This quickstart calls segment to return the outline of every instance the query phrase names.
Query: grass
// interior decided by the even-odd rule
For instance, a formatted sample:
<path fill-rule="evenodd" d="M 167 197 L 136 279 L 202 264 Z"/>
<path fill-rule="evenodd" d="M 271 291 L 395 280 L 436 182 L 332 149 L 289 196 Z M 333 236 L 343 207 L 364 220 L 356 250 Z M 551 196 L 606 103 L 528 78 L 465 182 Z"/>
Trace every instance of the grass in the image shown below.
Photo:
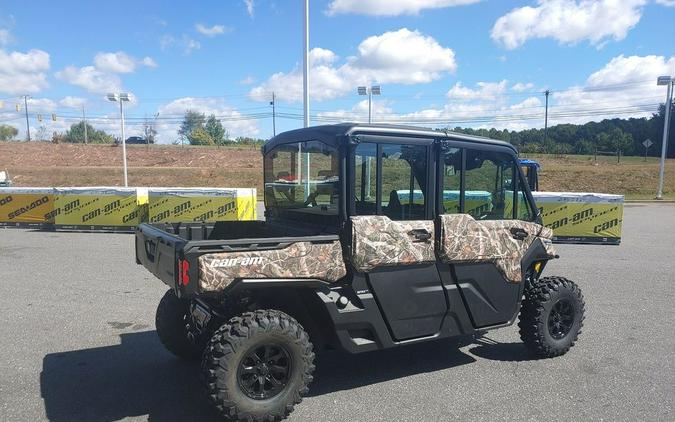
<path fill-rule="evenodd" d="M 659 169 L 659 159 L 651 156 L 645 161 L 644 157 L 622 157 L 620 163 L 616 162 L 616 157 L 598 156 L 596 161 L 593 156 L 581 156 L 569 155 L 562 157 L 556 157 L 552 155 L 537 155 L 531 154 L 526 157 L 539 161 L 542 166 L 540 173 L 540 191 L 571 191 L 622 194 L 628 199 L 642 200 L 654 198 L 657 190 Z M 664 184 L 664 198 L 669 199 L 675 199 L 675 159 L 666 161 Z"/>
<path fill-rule="evenodd" d="M 148 148 L 144 146 L 128 146 L 129 184 L 133 186 L 220 187 L 256 187 L 262 196 L 262 160 L 259 147 L 199 147 L 163 145 L 155 145 Z M 16 186 L 118 186 L 123 185 L 121 148 L 104 145 L 73 145 L 38 142 L 0 142 L 0 170 L 8 170 Z M 652 157 L 622 157 L 621 162 L 616 164 L 616 157 L 599 156 L 596 162 L 592 156 L 573 156 L 555 157 L 551 155 L 531 154 L 526 156 L 542 163 L 540 174 L 540 189 L 546 191 L 569 191 L 623 194 L 629 199 L 654 199 L 658 181 L 659 159 Z M 664 190 L 666 199 L 675 199 L 675 160 L 667 160 Z"/>

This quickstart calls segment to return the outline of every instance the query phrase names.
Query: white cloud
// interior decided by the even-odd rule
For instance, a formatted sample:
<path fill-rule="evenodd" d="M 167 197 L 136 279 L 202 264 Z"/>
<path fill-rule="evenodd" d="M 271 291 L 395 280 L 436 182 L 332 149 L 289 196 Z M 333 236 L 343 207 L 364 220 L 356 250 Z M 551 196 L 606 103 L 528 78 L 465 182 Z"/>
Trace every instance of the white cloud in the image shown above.
<path fill-rule="evenodd" d="M 117 92 L 121 90 L 121 80 L 117 75 L 104 72 L 93 66 L 87 66 L 79 68 L 74 66 L 69 66 L 56 73 L 57 78 L 76 86 L 83 88 L 88 91 L 93 93 L 104 94 L 108 92 Z"/>
<path fill-rule="evenodd" d="M 121 50 L 116 52 L 100 52 L 95 55 L 94 60 L 95 65 L 100 71 L 115 73 L 130 73 L 134 72 L 136 65 L 136 60 Z"/>
<path fill-rule="evenodd" d="M 153 58 L 147 56 L 143 58 L 140 63 L 145 66 L 147 67 L 154 68 L 158 67 L 158 65 Z"/>
<path fill-rule="evenodd" d="M 193 51 L 201 49 L 201 44 L 197 41 L 187 36 L 183 36 L 182 47 L 183 45 L 183 53 L 186 55 L 190 55 Z"/>
<path fill-rule="evenodd" d="M 40 91 L 48 86 L 45 72 L 49 70 L 50 66 L 50 55 L 43 50 L 32 49 L 25 53 L 15 51 L 10 53 L 0 49 L 0 92 L 13 95 L 17 94 L 34 93 Z"/>
<path fill-rule="evenodd" d="M 250 85 L 254 83 L 255 82 L 255 78 L 249 75 L 250 76 L 248 76 L 238 82 L 242 85 Z"/>
<path fill-rule="evenodd" d="M 175 47 L 182 49 L 184 55 L 189 55 L 195 50 L 201 49 L 201 44 L 196 40 L 185 34 L 183 34 L 181 39 L 177 40 L 174 36 L 168 34 L 164 34 L 159 38 L 159 42 L 161 51 L 166 52 L 170 50 Z"/>
<path fill-rule="evenodd" d="M 199 33 L 208 37 L 212 37 L 223 34 L 232 30 L 232 29 L 223 25 L 215 25 L 208 27 L 201 23 L 196 23 L 195 28 Z"/>
<path fill-rule="evenodd" d="M 554 89 L 550 98 L 549 125 L 568 123 L 580 124 L 611 118 L 649 117 L 665 99 L 665 89 L 656 85 L 658 75 L 675 74 L 675 57 L 653 56 L 619 56 L 614 58 L 601 68 L 589 75 L 584 84 L 566 89 Z M 450 89 L 447 103 L 439 106 L 432 106 L 407 113 L 396 113 L 392 103 L 378 100 L 374 104 L 373 121 L 412 124 L 431 127 L 452 127 L 456 126 L 518 130 L 544 126 L 544 96 L 536 94 L 516 102 L 506 89 L 507 81 L 477 83 L 474 88 L 469 88 L 458 82 Z M 319 113 L 318 122 L 367 121 L 367 101 L 360 101 L 351 108 Z M 530 84 L 520 83 L 523 88 L 532 89 Z"/>
<path fill-rule="evenodd" d="M 252 17 L 254 16 L 254 0 L 244 0 L 245 5 L 249 16 Z"/>
<path fill-rule="evenodd" d="M 318 113 L 319 119 L 328 123 L 335 122 L 368 122 L 368 100 L 362 100 L 358 102 L 349 110 L 343 109 L 332 111 Z M 371 107 L 371 122 L 384 122 L 392 115 L 393 109 L 389 106 L 390 102 L 386 100 L 373 100 Z"/>
<path fill-rule="evenodd" d="M 156 62 L 151 57 L 147 56 L 140 60 L 137 59 L 122 51 L 115 52 L 100 52 L 95 55 L 94 62 L 96 68 L 104 72 L 115 73 L 130 73 L 134 72 L 138 64 L 148 67 L 157 67 Z"/>
<path fill-rule="evenodd" d="M 161 36 L 159 40 L 160 48 L 162 51 L 166 51 L 174 45 L 176 41 L 174 37 L 170 35 L 166 34 L 165 34 Z"/>
<path fill-rule="evenodd" d="M 514 91 L 517 92 L 522 92 L 529 91 L 535 88 L 533 83 L 522 83 L 520 82 L 515 84 L 510 88 Z"/>
<path fill-rule="evenodd" d="M 480 0 L 332 0 L 326 11 L 327 15 L 346 14 L 358 14 L 376 16 L 416 15 L 421 11 L 427 9 L 434 9 L 465 5 L 479 2 Z"/>
<path fill-rule="evenodd" d="M 491 35 L 493 39 L 508 49 L 514 49 L 522 45 L 530 39 L 541 38 L 552 38 L 563 44 L 573 44 L 587 39 L 592 45 L 600 46 L 610 40 L 623 40 L 627 34 L 641 19 L 643 7 L 648 0 L 538 0 L 535 7 L 527 6 L 514 9 L 497 20 L 492 30 Z"/>
<path fill-rule="evenodd" d="M 85 98 L 68 96 L 66 97 L 65 97 L 59 101 L 59 105 L 63 106 L 64 107 L 80 109 L 81 107 L 87 103 L 87 101 Z"/>
<path fill-rule="evenodd" d="M 507 80 L 503 80 L 500 82 L 477 82 L 477 89 L 471 89 L 463 86 L 461 82 L 457 82 L 448 92 L 446 96 L 450 99 L 461 100 L 493 100 L 506 92 L 507 88 Z"/>
<path fill-rule="evenodd" d="M 30 113 L 38 113 L 51 112 L 55 110 L 57 106 L 57 103 L 50 99 L 44 98 L 29 98 L 27 101 Z"/>
<path fill-rule="evenodd" d="M 258 135 L 259 131 L 256 121 L 252 119 L 248 119 L 238 111 L 226 104 L 223 99 L 213 98 L 199 98 L 185 97 L 173 101 L 160 107 L 157 111 L 159 112 L 159 117 L 157 126 L 158 136 L 161 142 L 170 143 L 174 140 L 178 139 L 177 131 L 180 125 L 179 123 L 167 123 L 162 120 L 162 117 L 166 118 L 171 117 L 171 121 L 180 119 L 185 113 L 188 110 L 204 113 L 207 117 L 213 113 L 221 121 L 222 125 L 229 132 L 230 137 L 245 136 L 249 136 L 253 137 Z"/>
<path fill-rule="evenodd" d="M 13 39 L 13 38 L 9 30 L 5 29 L 0 29 L 0 46 L 3 46 L 9 44 Z"/>
<path fill-rule="evenodd" d="M 310 92 L 313 99 L 321 101 L 339 97 L 355 90 L 357 86 L 373 83 L 410 84 L 428 83 L 456 70 L 457 66 L 453 50 L 443 47 L 433 38 L 403 27 L 402 29 L 367 38 L 358 45 L 358 55 L 347 58 L 342 65 L 336 65 L 339 58 L 335 53 L 327 49 L 315 48 L 310 51 Z M 250 98 L 265 102 L 274 90 L 279 99 L 293 102 L 301 100 L 302 92 L 302 69 L 297 65 L 290 73 L 279 72 L 272 75 L 264 83 L 250 90 Z"/>
<path fill-rule="evenodd" d="M 552 113 L 563 111 L 573 111 L 581 109 L 591 109 L 597 110 L 594 120 L 616 117 L 626 117 L 625 111 L 631 112 L 631 117 L 647 117 L 656 111 L 656 106 L 665 101 L 665 89 L 656 85 L 656 80 L 659 75 L 670 74 L 675 74 L 675 55 L 669 58 L 662 56 L 625 56 L 621 55 L 614 58 L 601 69 L 590 75 L 583 86 L 576 86 L 564 91 L 553 93 L 554 102 L 551 108 Z M 581 116 L 562 119 L 567 122 L 576 122 L 589 121 L 588 117 Z"/>

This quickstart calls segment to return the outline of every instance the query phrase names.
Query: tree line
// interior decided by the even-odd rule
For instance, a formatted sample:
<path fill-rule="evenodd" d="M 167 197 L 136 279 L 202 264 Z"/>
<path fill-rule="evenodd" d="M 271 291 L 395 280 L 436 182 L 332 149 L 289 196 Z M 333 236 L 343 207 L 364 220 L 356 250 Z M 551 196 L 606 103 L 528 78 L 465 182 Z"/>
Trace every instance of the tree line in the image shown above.
<path fill-rule="evenodd" d="M 661 104 L 658 112 L 647 118 L 610 119 L 578 125 L 574 124 L 561 124 L 550 127 L 546 132 L 543 128 L 517 131 L 490 129 L 480 129 L 456 127 L 452 131 L 502 140 L 514 144 L 522 153 L 579 154 L 590 155 L 598 153 L 610 153 L 620 155 L 645 155 L 645 148 L 642 143 L 649 138 L 653 145 L 646 151 L 648 156 L 660 156 L 661 152 L 663 126 L 665 118 L 665 105 Z M 207 116 L 203 113 L 187 110 L 177 132 L 179 138 L 172 143 L 209 146 L 242 145 L 260 146 L 266 140 L 247 137 L 231 138 L 229 132 L 213 114 Z M 84 135 L 85 121 L 73 124 L 65 133 L 55 133 L 52 138 L 52 142 L 77 143 L 84 143 Z M 115 142 L 115 137 L 86 123 L 88 142 L 102 144 Z M 157 133 L 153 119 L 145 119 L 141 133 L 153 144 Z M 0 128 L 0 141 L 6 141 L 15 139 L 19 131 L 13 126 L 2 124 Z M 672 134 L 668 147 L 668 157 L 675 158 L 675 135 Z M 670 133 L 675 134 L 675 116 L 670 121 Z"/>
<path fill-rule="evenodd" d="M 575 154 L 593 155 L 597 152 L 625 155 L 645 155 L 645 149 L 643 142 L 649 139 L 653 144 L 647 151 L 648 156 L 660 156 L 661 152 L 663 131 L 665 116 L 665 107 L 662 103 L 657 113 L 648 118 L 606 119 L 599 122 L 589 122 L 581 125 L 571 124 L 561 124 L 549 127 L 546 134 L 544 129 L 529 129 L 518 131 L 491 129 L 479 129 L 456 127 L 453 131 L 471 135 L 481 136 L 505 141 L 511 143 L 524 153 Z M 671 116 L 670 125 L 670 141 L 668 145 L 668 157 L 675 158 L 675 117 Z"/>

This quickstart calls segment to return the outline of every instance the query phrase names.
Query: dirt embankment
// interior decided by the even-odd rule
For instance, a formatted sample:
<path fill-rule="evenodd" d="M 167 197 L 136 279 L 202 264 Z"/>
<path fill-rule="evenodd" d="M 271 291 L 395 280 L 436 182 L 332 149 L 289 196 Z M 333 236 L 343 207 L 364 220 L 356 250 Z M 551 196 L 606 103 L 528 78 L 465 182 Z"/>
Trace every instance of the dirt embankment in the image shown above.
<path fill-rule="evenodd" d="M 141 146 L 127 146 L 127 161 L 130 186 L 158 186 L 259 187 L 262 181 L 262 160 L 259 148 L 166 146 L 154 145 L 149 147 Z M 0 142 L 0 169 L 8 169 L 15 186 L 72 186 L 123 185 L 121 147 L 106 145 L 85 145 L 55 144 L 39 142 Z"/>
<path fill-rule="evenodd" d="M 262 158 L 259 148 L 213 147 L 198 147 L 165 145 L 141 146 L 128 146 L 129 185 L 134 186 L 219 187 L 255 187 L 262 193 Z M 88 145 L 54 144 L 42 142 L 0 142 L 0 170 L 8 169 L 16 186 L 118 186 L 123 184 L 121 147 L 106 145 Z M 558 158 L 546 155 L 530 156 L 542 164 L 540 175 L 540 189 L 548 191 L 576 191 L 624 194 L 633 199 L 650 199 L 654 197 L 658 181 L 658 160 L 650 157 L 646 163 L 642 157 L 623 157 L 621 163 L 616 164 L 616 157 L 598 157 L 597 162 L 590 156 L 567 156 Z M 675 159 L 667 162 L 665 190 L 666 197 L 675 199 Z"/>

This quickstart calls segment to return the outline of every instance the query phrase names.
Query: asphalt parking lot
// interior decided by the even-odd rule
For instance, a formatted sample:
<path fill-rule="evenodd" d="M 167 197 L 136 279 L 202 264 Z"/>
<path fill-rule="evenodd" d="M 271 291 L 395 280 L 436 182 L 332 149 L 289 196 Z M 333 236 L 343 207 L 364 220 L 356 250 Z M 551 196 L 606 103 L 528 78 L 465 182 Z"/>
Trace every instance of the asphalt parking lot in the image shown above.
<path fill-rule="evenodd" d="M 675 420 L 675 257 L 675 204 L 630 204 L 625 209 L 623 245 L 617 246 L 560 245 L 561 259 L 548 266 L 547 274 L 563 275 L 577 281 L 584 291 L 587 305 L 586 323 L 578 344 L 566 356 L 548 360 L 531 360 L 520 342 L 516 326 L 494 331 L 475 343 L 459 345 L 443 341 L 354 356 L 333 352 L 319 354 L 315 379 L 308 397 L 296 409 L 289 420 L 371 421 L 468 420 L 643 420 L 656 421 Z M 54 233 L 0 228 L 0 314 L 0 421 L 112 421 L 116 420 L 205 421 L 218 420 L 201 394 L 196 365 L 181 362 L 163 349 L 154 332 L 154 311 L 165 287 L 134 262 L 132 236 L 121 234 Z"/>

